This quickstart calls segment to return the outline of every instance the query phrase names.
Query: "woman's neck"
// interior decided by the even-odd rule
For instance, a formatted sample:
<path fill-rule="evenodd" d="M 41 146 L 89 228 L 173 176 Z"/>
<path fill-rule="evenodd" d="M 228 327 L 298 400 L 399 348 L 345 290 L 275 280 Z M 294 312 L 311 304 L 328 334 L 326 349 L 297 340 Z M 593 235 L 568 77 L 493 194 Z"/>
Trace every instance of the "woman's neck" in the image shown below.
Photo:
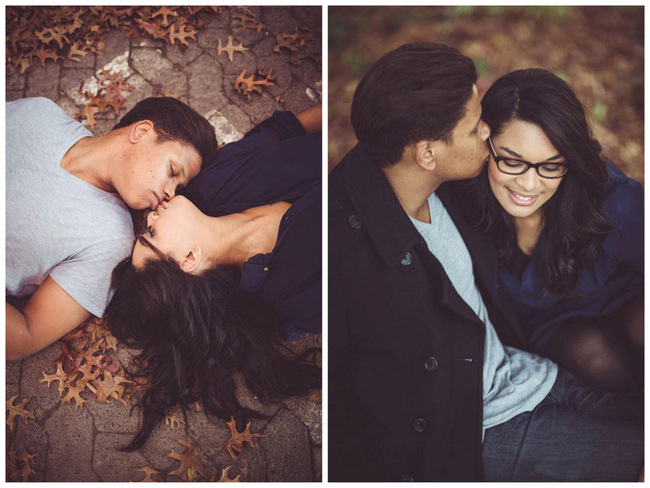
<path fill-rule="evenodd" d="M 231 264 L 241 265 L 257 254 L 265 254 L 271 252 L 276 245 L 280 223 L 283 215 L 291 205 L 286 202 L 278 202 L 273 204 L 251 208 L 239 213 L 218 217 L 209 217 L 209 225 L 205 225 L 205 250 L 212 263 Z"/>
<path fill-rule="evenodd" d="M 528 256 L 532 255 L 536 246 L 543 227 L 542 212 L 536 212 L 533 214 L 524 218 L 513 218 L 517 236 L 517 243 L 519 248 Z"/>

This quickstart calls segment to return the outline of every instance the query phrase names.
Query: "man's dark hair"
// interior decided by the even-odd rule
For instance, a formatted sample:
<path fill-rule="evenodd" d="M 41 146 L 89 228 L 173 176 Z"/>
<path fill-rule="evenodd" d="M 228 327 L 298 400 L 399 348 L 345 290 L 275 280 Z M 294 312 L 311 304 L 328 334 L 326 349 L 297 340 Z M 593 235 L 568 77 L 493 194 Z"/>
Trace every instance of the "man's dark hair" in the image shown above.
<path fill-rule="evenodd" d="M 151 121 L 158 136 L 158 142 L 173 141 L 195 148 L 202 158 L 202 162 L 210 161 L 217 151 L 217 142 L 214 129 L 206 119 L 193 109 L 181 101 L 171 97 L 150 97 L 139 102 L 127 113 L 123 117 L 113 130 L 121 128 L 143 120 Z"/>
<path fill-rule="evenodd" d="M 363 77 L 354 94 L 351 112 L 351 121 L 358 140 L 380 166 L 387 167 L 399 162 L 406 145 L 422 140 L 442 140 L 448 144 L 452 143 L 452 131 L 465 112 L 466 105 L 472 95 L 472 88 L 478 77 L 473 61 L 450 46 L 431 43 L 405 44 L 381 57 Z"/>

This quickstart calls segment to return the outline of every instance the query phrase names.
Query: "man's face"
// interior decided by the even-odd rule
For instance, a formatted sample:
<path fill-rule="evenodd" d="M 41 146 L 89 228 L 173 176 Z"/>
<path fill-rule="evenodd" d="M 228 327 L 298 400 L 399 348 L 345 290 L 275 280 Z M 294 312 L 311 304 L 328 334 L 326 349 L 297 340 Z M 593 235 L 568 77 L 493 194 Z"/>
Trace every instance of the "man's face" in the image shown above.
<path fill-rule="evenodd" d="M 473 93 L 465 108 L 465 114 L 457 124 L 452 133 L 453 138 L 451 144 L 441 144 L 437 153 L 437 171 L 442 181 L 467 179 L 478 175 L 489 157 L 489 153 L 486 141 L 490 134 L 490 127 L 481 120 L 482 110 L 476 86 L 473 86 Z"/>
<path fill-rule="evenodd" d="M 129 207 L 138 210 L 149 208 L 155 210 L 163 200 L 173 198 L 178 186 L 184 186 L 194 177 L 198 174 L 201 166 L 201 157 L 194 147 L 184 145 L 175 141 L 157 142 L 157 136 L 155 132 L 149 136 L 139 140 L 129 148 L 129 153 L 125 155 L 125 161 L 124 170 L 115 177 L 114 184 L 116 190 Z"/>

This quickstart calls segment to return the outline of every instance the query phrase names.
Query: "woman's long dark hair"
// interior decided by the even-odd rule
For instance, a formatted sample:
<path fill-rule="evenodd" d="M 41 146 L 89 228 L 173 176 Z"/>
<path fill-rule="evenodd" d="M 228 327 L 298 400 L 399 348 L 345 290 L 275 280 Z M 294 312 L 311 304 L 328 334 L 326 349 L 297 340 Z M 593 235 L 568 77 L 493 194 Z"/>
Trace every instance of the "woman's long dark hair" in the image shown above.
<path fill-rule="evenodd" d="M 557 76 L 543 69 L 525 69 L 512 72 L 497 80 L 486 93 L 482 101 L 483 119 L 491 128 L 492 137 L 498 137 L 508 123 L 514 121 L 525 121 L 539 126 L 553 145 L 566 160 L 569 167 L 556 192 L 544 205 L 543 220 L 544 228 L 538 243 L 546 291 L 559 296 L 568 296 L 576 293 L 580 268 L 585 265 L 592 270 L 603 237 L 611 228 L 600 211 L 608 183 L 607 162 L 601 155 L 601 146 L 593 137 L 582 105 L 568 85 Z M 469 198 L 465 198 L 473 221 L 483 231 L 488 233 L 496 244 L 500 263 L 504 267 L 510 266 L 514 260 L 517 243 L 516 232 L 512 217 L 503 209 L 494 196 L 489 185 L 486 166 L 481 175 L 468 184 Z"/>
<path fill-rule="evenodd" d="M 273 333 L 277 319 L 273 312 L 254 296 L 241 291 L 239 285 L 240 272 L 235 266 L 220 266 L 197 276 L 185 273 L 174 261 L 150 260 L 140 269 L 135 269 L 128 259 L 117 265 L 112 276 L 115 293 L 106 311 L 105 317 L 113 335 L 130 347 L 141 350 L 128 372 L 133 376 L 146 378 L 151 382 L 139 399 L 138 405 L 143 409 L 143 425 L 132 441 L 123 450 L 132 451 L 140 448 L 171 407 L 180 404 L 184 415 L 188 405 L 200 399 L 207 413 L 222 418 L 233 416 L 240 421 L 264 415 L 242 406 L 238 401 L 233 373 L 242 372 L 248 386 L 263 403 L 321 386 L 321 370 L 307 361 L 312 350 L 300 356 L 280 353 L 280 342 Z"/>

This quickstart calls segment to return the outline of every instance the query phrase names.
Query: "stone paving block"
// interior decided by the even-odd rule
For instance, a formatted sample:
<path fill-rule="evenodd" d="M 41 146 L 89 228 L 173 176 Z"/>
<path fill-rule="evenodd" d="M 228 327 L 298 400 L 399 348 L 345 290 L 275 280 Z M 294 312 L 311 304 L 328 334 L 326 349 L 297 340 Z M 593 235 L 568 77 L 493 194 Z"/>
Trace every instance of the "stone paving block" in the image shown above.
<path fill-rule="evenodd" d="M 22 90 L 6 90 L 6 100 L 7 102 L 17 100 L 25 97 Z"/>
<path fill-rule="evenodd" d="M 199 56 L 203 51 L 196 43 L 192 43 L 189 47 L 182 47 L 179 45 L 165 46 L 165 56 L 173 63 L 183 66 L 187 65 Z"/>
<path fill-rule="evenodd" d="M 99 51 L 96 56 L 96 70 L 100 69 L 117 57 L 130 54 L 130 41 L 120 32 L 112 30 L 103 41 L 105 45 L 105 51 Z"/>
<path fill-rule="evenodd" d="M 220 66 L 213 58 L 204 53 L 189 65 L 189 102 L 194 109 L 201 113 L 207 113 L 213 110 L 221 110 L 228 101 L 223 95 L 223 75 Z"/>
<path fill-rule="evenodd" d="M 275 35 L 279 35 L 281 33 L 294 34 L 296 28 L 301 32 L 300 27 L 306 27 L 300 20 L 295 17 L 293 9 L 289 7 L 283 8 L 272 8 L 264 10 L 264 23 L 268 26 L 272 26 L 271 30 Z"/>
<path fill-rule="evenodd" d="M 30 419 L 27 424 L 17 426 L 15 436 L 8 433 L 7 444 L 9 449 L 13 449 L 18 456 L 23 450 L 34 457 L 35 464 L 34 467 L 35 474 L 30 476 L 29 481 L 45 481 L 45 464 L 49 447 L 48 437 L 43 430 L 41 425 Z"/>
<path fill-rule="evenodd" d="M 322 455 L 322 448 L 319 446 L 312 446 L 311 451 L 312 459 L 313 477 L 313 481 L 322 481 L 323 462 Z"/>
<path fill-rule="evenodd" d="M 93 449 L 91 449 L 93 436 L 93 420 L 90 414 L 74 407 L 68 403 L 53 411 L 52 415 L 45 421 L 45 430 L 49 439 L 49 447 L 46 464 L 46 480 L 51 481 L 100 481 L 92 468 Z"/>
<path fill-rule="evenodd" d="M 134 434 L 137 432 L 139 424 L 139 417 L 137 409 L 131 414 L 131 405 L 125 405 L 118 402 L 111 398 L 108 403 L 103 404 L 95 401 L 89 402 L 83 406 L 93 418 L 96 430 L 103 433 L 127 433 Z"/>
<path fill-rule="evenodd" d="M 130 436 L 117 434 L 105 433 L 101 433 L 96 435 L 93 445 L 93 453 L 92 466 L 94 471 L 98 476 L 100 481 L 112 481 L 119 482 L 138 481 L 144 478 L 144 474 L 133 469 L 148 466 L 149 462 L 142 454 L 137 451 L 132 453 L 122 452 L 117 449 L 127 444 L 130 440 Z M 154 475 L 154 479 L 162 480 L 162 477 Z"/>
<path fill-rule="evenodd" d="M 322 432 L 321 403 L 313 400 L 311 393 L 291 398 L 286 400 L 286 405 L 289 411 L 295 415 L 308 429 L 312 445 L 322 445 Z"/>
<path fill-rule="evenodd" d="M 148 37 L 144 38 L 131 38 L 130 43 L 132 48 L 150 48 L 163 49 L 164 44 L 163 40 L 157 39 L 152 39 Z"/>
<path fill-rule="evenodd" d="M 126 99 L 124 111 L 120 112 L 120 118 L 135 106 L 140 101 L 149 97 L 154 96 L 154 90 L 150 83 L 139 74 L 134 74 L 125 79 L 130 85 L 134 86 L 134 90 L 126 93 L 124 95 Z"/>
<path fill-rule="evenodd" d="M 44 377 L 43 373 L 52 374 L 56 373 L 56 368 L 52 365 L 61 352 L 59 344 L 55 343 L 39 353 L 31 356 L 23 360 L 22 368 L 21 393 L 22 397 L 32 397 L 30 404 L 30 410 L 33 410 L 37 420 L 42 420 L 48 412 L 60 404 L 60 395 L 58 391 L 59 381 L 53 381 L 48 389 L 47 382 L 40 383 L 40 380 Z"/>
<path fill-rule="evenodd" d="M 74 58 L 79 60 L 77 61 L 69 59 L 65 59 L 63 62 L 63 67 L 68 68 L 95 68 L 96 57 L 88 54 L 80 58 L 78 55 Z"/>
<path fill-rule="evenodd" d="M 322 22 L 321 22 L 324 10 L 322 6 L 311 6 L 309 7 L 302 7 L 293 9 L 293 15 L 305 25 L 311 27 L 309 28 L 320 34 L 322 31 Z"/>
<path fill-rule="evenodd" d="M 309 435 L 307 428 L 300 421 L 297 417 L 284 408 L 269 423 L 264 430 L 260 443 L 264 448 L 268 464 L 268 481 L 312 481 L 312 474 Z"/>
<path fill-rule="evenodd" d="M 25 85 L 25 76 L 20 76 L 14 73 L 6 75 L 6 90 L 22 90 Z"/>
<path fill-rule="evenodd" d="M 245 111 L 238 105 L 230 103 L 221 110 L 220 112 L 234 128 L 242 133 L 242 136 L 254 127 L 253 123 L 248 113 Z"/>
<path fill-rule="evenodd" d="M 68 96 L 72 101 L 81 106 L 83 103 L 88 101 L 83 95 L 78 92 L 82 81 L 84 81 L 84 90 L 90 90 L 88 80 L 94 79 L 95 71 L 96 70 L 87 68 L 85 69 L 63 69 L 60 76 L 59 88 L 61 92 Z"/>
<path fill-rule="evenodd" d="M 228 28 L 218 27 L 219 28 L 207 29 L 198 33 L 197 38 L 197 45 L 207 53 L 211 54 L 216 59 L 218 55 L 218 43 L 220 39 L 224 47 L 227 43 L 227 39 L 228 35 L 232 35 L 232 33 Z M 240 44 L 237 41 L 236 44 Z M 224 53 L 222 56 L 226 56 Z"/>
<path fill-rule="evenodd" d="M 227 144 L 239 140 L 245 135 L 238 130 L 222 112 L 217 111 L 213 111 L 205 114 L 205 116 L 213 127 L 214 127 L 217 140 L 219 144 Z"/>
<path fill-rule="evenodd" d="M 187 90 L 187 78 L 185 73 L 177 71 L 174 67 L 173 63 L 163 56 L 161 49 L 139 48 L 133 48 L 131 54 L 131 61 L 134 68 L 146 79 L 153 85 L 158 87 L 163 93 L 167 91 L 181 95 L 185 94 Z"/>
<path fill-rule="evenodd" d="M 6 361 L 6 373 L 5 377 L 7 385 L 19 383 L 21 374 L 22 361 Z"/>
<path fill-rule="evenodd" d="M 27 82 L 26 97 L 46 97 L 55 100 L 58 98 L 59 84 L 59 76 L 61 69 L 61 64 L 47 63 L 44 68 L 39 65 L 35 65 L 28 71 Z"/>

